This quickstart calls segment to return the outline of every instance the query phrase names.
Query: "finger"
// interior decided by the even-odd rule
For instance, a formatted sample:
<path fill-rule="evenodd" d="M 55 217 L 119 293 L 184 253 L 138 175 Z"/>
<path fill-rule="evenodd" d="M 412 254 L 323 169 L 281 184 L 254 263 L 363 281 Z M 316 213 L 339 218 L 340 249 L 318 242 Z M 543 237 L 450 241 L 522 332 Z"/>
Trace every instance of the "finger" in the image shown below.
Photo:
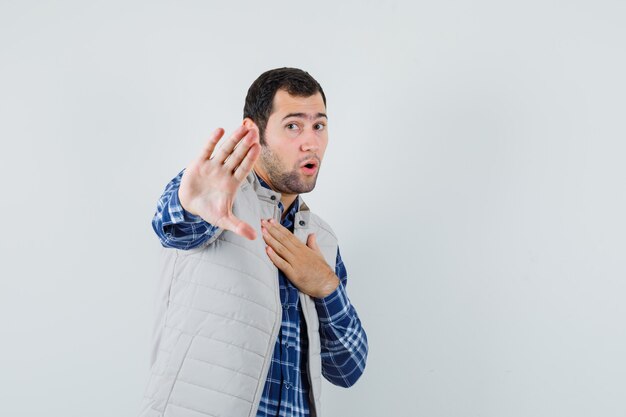
<path fill-rule="evenodd" d="M 234 176 L 237 181 L 243 181 L 248 175 L 250 173 L 260 154 L 260 145 L 256 144 L 253 144 L 248 151 L 245 157 L 235 171 Z"/>
<path fill-rule="evenodd" d="M 256 232 L 254 228 L 245 222 L 242 221 L 232 214 L 226 217 L 223 217 L 216 222 L 217 226 L 223 229 L 228 230 L 250 240 L 256 240 Z"/>
<path fill-rule="evenodd" d="M 293 269 L 289 263 L 278 254 L 276 252 L 271 246 L 266 247 L 266 252 L 270 259 L 275 266 L 282 271 L 289 277 L 291 274 Z"/>
<path fill-rule="evenodd" d="M 224 134 L 224 130 L 222 128 L 218 128 L 210 135 L 209 139 L 205 145 L 199 157 L 200 163 L 210 158 L 216 145 Z"/>
<path fill-rule="evenodd" d="M 310 234 L 307 239 L 307 246 L 313 250 L 321 254 L 321 250 L 318 245 L 316 239 L 316 235 L 314 234 Z"/>
<path fill-rule="evenodd" d="M 263 237 L 266 243 L 270 246 L 282 257 L 289 260 L 292 254 L 283 244 L 283 243 L 276 238 L 270 234 L 269 229 L 262 225 L 262 231 Z"/>
<path fill-rule="evenodd" d="M 244 158 L 247 154 L 248 150 L 255 144 L 254 139 L 254 135 L 251 130 L 237 145 L 234 149 L 229 157 L 224 161 L 224 166 L 232 172 L 238 167 Z"/>
<path fill-rule="evenodd" d="M 231 154 L 236 145 L 250 132 L 246 127 L 242 125 L 237 128 L 232 134 L 229 139 L 224 142 L 218 149 L 214 158 L 217 163 L 223 164 L 226 160 Z"/>
<path fill-rule="evenodd" d="M 292 252 L 295 249 L 302 245 L 299 239 L 294 236 L 290 231 L 281 224 L 274 219 L 270 219 L 269 223 L 267 228 L 270 234 L 279 241 L 287 248 Z"/>

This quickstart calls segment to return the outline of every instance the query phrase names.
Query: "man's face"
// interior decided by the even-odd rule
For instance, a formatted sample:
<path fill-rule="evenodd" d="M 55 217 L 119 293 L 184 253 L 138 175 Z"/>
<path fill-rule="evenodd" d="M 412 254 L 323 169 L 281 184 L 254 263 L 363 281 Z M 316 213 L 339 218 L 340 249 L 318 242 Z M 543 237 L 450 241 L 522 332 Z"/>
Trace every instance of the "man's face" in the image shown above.
<path fill-rule="evenodd" d="M 326 111 L 323 99 L 320 93 L 307 97 L 302 97 L 289 95 L 285 90 L 278 90 L 273 101 L 273 110 L 268 120 L 265 132 L 265 145 L 261 146 L 261 152 L 256 169 L 257 173 L 275 190 L 284 194 L 297 194 L 310 192 L 315 186 L 317 178 L 328 140 Z"/>

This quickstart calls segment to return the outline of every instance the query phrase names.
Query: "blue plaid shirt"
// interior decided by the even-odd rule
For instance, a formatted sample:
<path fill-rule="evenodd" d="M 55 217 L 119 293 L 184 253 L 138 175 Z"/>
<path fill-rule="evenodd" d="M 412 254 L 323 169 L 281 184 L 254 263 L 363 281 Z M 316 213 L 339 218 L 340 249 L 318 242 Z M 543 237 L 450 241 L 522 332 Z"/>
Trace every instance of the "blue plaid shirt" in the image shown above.
<path fill-rule="evenodd" d="M 280 297 L 283 308 L 282 323 L 276 342 L 257 417 L 301 417 L 310 416 L 309 383 L 307 372 L 308 341 L 305 322 L 299 301 L 299 292 L 280 270 L 278 274 Z M 361 375 L 365 367 L 368 350 L 367 337 L 356 312 L 346 294 L 347 273 L 338 248 L 335 271 L 341 282 L 334 292 L 322 299 L 314 299 L 319 318 L 321 346 L 322 374 L 327 380 L 336 385 L 346 387 L 353 385 Z M 185 250 L 199 246 L 213 236 L 218 228 L 184 210 L 178 198 L 178 190 L 184 169 L 168 184 L 158 203 L 152 225 L 163 246 Z M 281 224 L 292 232 L 295 215 L 299 208 L 297 198 L 290 207 Z M 262 185 L 269 189 L 267 184 L 259 178 Z M 281 214 L 285 208 L 279 203 Z"/>

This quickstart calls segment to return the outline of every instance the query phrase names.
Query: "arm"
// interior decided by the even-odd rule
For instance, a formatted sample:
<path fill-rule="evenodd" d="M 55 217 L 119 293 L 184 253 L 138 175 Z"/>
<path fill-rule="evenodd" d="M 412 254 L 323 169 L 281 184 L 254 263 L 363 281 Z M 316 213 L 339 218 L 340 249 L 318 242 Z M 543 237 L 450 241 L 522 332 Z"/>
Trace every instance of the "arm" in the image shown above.
<path fill-rule="evenodd" d="M 335 271 L 329 266 L 316 242 L 315 233 L 308 236 L 306 245 L 298 240 L 290 231 L 273 219 L 261 221 L 263 237 L 267 245 L 266 252 L 272 261 L 300 291 L 312 297 L 316 306 L 320 327 L 322 373 L 330 382 L 343 387 L 348 387 L 354 384 L 364 371 L 368 350 L 367 338 L 354 307 L 350 303 L 345 289 L 347 282 L 347 274 L 338 249 L 336 261 Z"/>
<path fill-rule="evenodd" d="M 325 378 L 332 383 L 344 387 L 351 387 L 363 373 L 366 363 L 368 351 L 367 337 L 355 309 L 348 299 L 346 290 L 347 280 L 347 273 L 338 248 L 335 272 L 340 279 L 340 283 L 333 293 L 323 298 L 316 298 L 315 302 L 319 318 L 320 326 L 322 372 Z"/>
<path fill-rule="evenodd" d="M 209 240 L 219 228 L 211 225 L 199 216 L 187 212 L 182 206 L 179 199 L 178 194 L 180 183 L 184 170 L 183 170 L 167 185 L 164 192 L 157 203 L 157 210 L 152 221 L 152 226 L 160 241 L 164 247 L 186 250 L 194 248 Z"/>

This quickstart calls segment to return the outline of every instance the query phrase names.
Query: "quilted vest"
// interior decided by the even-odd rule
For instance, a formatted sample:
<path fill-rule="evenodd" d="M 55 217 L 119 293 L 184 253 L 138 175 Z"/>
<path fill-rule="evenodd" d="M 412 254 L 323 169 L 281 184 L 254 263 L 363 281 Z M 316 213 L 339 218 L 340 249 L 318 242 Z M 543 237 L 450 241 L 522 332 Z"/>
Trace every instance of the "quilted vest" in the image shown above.
<path fill-rule="evenodd" d="M 279 203 L 281 195 L 262 186 L 252 172 L 240 187 L 233 205 L 233 212 L 239 218 L 256 228 L 257 239 L 252 241 L 221 229 L 204 245 L 190 250 L 164 249 L 164 265 L 158 292 L 156 325 L 154 332 L 151 372 L 142 407 L 140 417 L 256 417 L 282 318 L 277 269 L 266 254 L 260 228 L 260 219 L 273 218 L 280 221 Z M 310 380 L 311 416 L 320 417 L 321 371 L 319 324 L 314 301 L 307 295 L 300 293 L 300 301 L 306 323 L 308 342 L 308 373 Z M 337 239 L 329 226 L 309 209 L 299 196 L 300 207 L 294 222 L 294 235 L 304 243 L 311 232 L 316 234 L 318 244 L 327 262 L 334 270 L 337 251 Z"/>

